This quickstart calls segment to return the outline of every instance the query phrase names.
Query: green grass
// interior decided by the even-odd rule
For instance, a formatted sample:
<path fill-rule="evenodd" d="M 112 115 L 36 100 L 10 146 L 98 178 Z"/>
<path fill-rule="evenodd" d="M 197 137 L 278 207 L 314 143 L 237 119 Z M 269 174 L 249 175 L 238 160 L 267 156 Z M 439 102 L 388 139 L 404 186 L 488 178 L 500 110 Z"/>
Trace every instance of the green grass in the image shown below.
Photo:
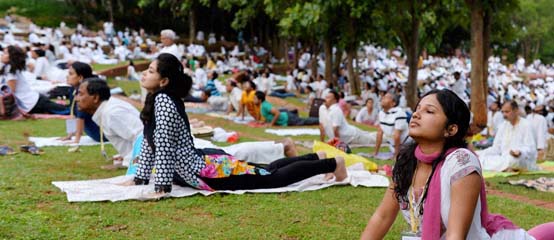
<path fill-rule="evenodd" d="M 256 194 L 234 195 L 218 194 L 207 197 L 196 196 L 151 202 L 129 201 L 122 202 L 68 203 L 65 194 L 51 184 L 52 181 L 82 180 L 104 178 L 122 175 L 125 171 L 104 171 L 99 168 L 107 162 L 100 156 L 99 146 L 82 147 L 80 153 L 68 153 L 66 147 L 45 147 L 46 155 L 34 156 L 22 153 L 11 156 L 0 157 L 0 239 L 214 239 L 356 239 L 379 204 L 385 188 L 335 187 L 311 192 L 274 194 Z M 0 144 L 7 144 L 13 147 L 27 143 L 25 135 L 38 136 L 62 136 L 65 132 L 64 120 L 27 120 L 14 122 L 0 121 Z M 554 212 L 525 203 L 489 195 L 489 205 L 492 212 L 504 214 L 520 226 L 527 229 L 537 224 L 554 220 Z M 278 136 L 265 133 L 263 128 L 252 128 L 221 119 L 212 119 L 202 115 L 189 114 L 191 118 L 198 118 L 213 126 L 219 126 L 229 131 L 239 131 L 242 141 L 269 140 L 280 140 Z M 501 184 L 504 179 L 490 179 L 491 186 L 500 190 L 532 198 L 552 201 L 552 194 Z M 398 239 L 399 233 L 407 228 L 405 221 L 398 217 L 386 239 Z M 137 82 L 114 81 L 110 84 L 122 86 L 125 90 L 136 88 Z M 301 136 L 293 139 L 311 140 L 319 138 L 312 136 Z M 372 148 L 359 148 L 353 152 L 371 152 Z M 108 154 L 115 154 L 115 150 L 109 145 Z M 377 164 L 392 164 L 392 161 L 384 161 Z M 305 153 L 310 150 L 302 148 L 300 152 Z"/>
<path fill-rule="evenodd" d="M 6 13 L 15 14 L 31 18 L 34 23 L 40 26 L 48 26 L 52 27 L 59 26 L 60 21 L 64 21 L 72 26 L 78 21 L 75 17 L 74 10 L 70 5 L 66 4 L 64 0 L 0 0 L 0 8 L 1 16 L 5 16 Z M 54 6 L 58 6 L 60 7 L 52 7 Z"/>

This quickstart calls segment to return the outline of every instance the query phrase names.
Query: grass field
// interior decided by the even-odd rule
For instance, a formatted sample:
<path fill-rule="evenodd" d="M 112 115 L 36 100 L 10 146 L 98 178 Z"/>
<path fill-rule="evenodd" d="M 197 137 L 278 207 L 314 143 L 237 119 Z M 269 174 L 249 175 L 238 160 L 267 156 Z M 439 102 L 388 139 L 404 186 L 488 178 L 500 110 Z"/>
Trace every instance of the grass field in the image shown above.
<path fill-rule="evenodd" d="M 385 189 L 381 188 L 346 187 L 336 187 L 310 192 L 277 194 L 213 195 L 208 197 L 198 196 L 165 200 L 154 202 L 127 201 L 123 202 L 68 203 L 65 194 L 51 184 L 52 181 L 79 180 L 106 178 L 124 174 L 124 170 L 104 171 L 99 168 L 107 162 L 101 158 L 99 147 L 81 147 L 82 151 L 78 153 L 68 153 L 66 147 L 45 147 L 46 155 L 34 156 L 23 153 L 0 157 L 0 239 L 220 239 L 357 239 L 369 218 L 380 202 Z M 65 132 L 64 120 L 28 120 L 14 122 L 0 121 L 0 144 L 6 144 L 15 148 L 27 143 L 26 136 L 62 136 Z M 554 221 L 554 212 L 526 203 L 489 195 L 489 207 L 492 212 L 501 213 L 513 220 L 516 224 L 526 229 L 543 222 Z M 260 128 L 250 128 L 223 120 L 192 114 L 188 117 L 202 119 L 209 125 L 222 127 L 228 131 L 239 131 L 242 141 L 263 140 L 276 140 L 280 138 L 266 133 Z M 494 178 L 487 181 L 491 187 L 507 192 L 545 201 L 552 201 L 554 195 L 524 188 L 502 184 L 506 179 Z M 408 226 L 399 216 L 386 239 L 398 239 L 399 233 Z M 110 85 L 119 85 L 127 91 L 138 89 L 138 82 L 110 81 Z M 302 136 L 295 140 L 312 140 L 316 137 Z M 291 101 L 290 105 L 299 106 L 299 101 Z M 305 153 L 311 150 L 300 147 L 300 152 Z M 110 145 L 108 154 L 116 154 Z M 379 162 L 379 164 L 392 164 L 392 161 Z M 370 151 L 369 147 L 355 151 Z"/>

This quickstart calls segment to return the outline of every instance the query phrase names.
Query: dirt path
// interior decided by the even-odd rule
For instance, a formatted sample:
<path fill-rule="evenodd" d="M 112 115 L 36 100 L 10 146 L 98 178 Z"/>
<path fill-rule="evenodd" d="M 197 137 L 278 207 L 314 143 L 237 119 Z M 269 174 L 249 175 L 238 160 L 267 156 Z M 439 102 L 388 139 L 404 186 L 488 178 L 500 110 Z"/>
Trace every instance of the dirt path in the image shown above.
<path fill-rule="evenodd" d="M 511 199 L 517 201 L 526 203 L 530 204 L 546 209 L 554 211 L 554 202 L 551 202 L 534 199 L 531 199 L 527 197 L 510 193 L 503 192 L 499 190 L 492 189 L 488 188 L 490 189 L 487 189 L 487 194 L 500 197 Z"/>

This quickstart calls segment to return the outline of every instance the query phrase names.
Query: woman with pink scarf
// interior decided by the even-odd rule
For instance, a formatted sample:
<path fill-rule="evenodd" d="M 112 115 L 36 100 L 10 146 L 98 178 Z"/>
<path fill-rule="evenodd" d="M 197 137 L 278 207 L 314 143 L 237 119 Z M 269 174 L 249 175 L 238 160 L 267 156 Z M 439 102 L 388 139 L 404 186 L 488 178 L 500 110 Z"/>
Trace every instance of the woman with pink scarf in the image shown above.
<path fill-rule="evenodd" d="M 420 100 L 409 124 L 409 134 L 415 142 L 405 144 L 397 157 L 393 172 L 393 183 L 386 192 L 382 202 L 369 221 L 361 237 L 363 239 L 383 239 L 396 218 L 400 211 L 410 227 L 401 234 L 403 239 L 536 239 L 528 233 L 500 215 L 488 214 L 484 182 L 480 164 L 476 155 L 466 148 L 465 136 L 469 126 L 470 114 L 468 107 L 456 94 L 449 90 L 435 90 L 428 93 Z"/>

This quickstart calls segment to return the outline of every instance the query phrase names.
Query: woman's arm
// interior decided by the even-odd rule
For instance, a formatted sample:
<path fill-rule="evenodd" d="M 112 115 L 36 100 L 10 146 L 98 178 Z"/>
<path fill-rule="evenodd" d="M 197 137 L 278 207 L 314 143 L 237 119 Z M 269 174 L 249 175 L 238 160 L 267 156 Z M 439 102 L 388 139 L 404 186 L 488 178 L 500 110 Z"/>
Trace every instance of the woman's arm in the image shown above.
<path fill-rule="evenodd" d="M 466 239 L 474 214 L 481 187 L 482 178 L 478 173 L 474 172 L 452 183 L 451 194 L 451 200 L 446 235 L 446 239 Z"/>
<path fill-rule="evenodd" d="M 364 240 L 381 239 L 384 237 L 394 222 L 398 213 L 399 209 L 399 205 L 394 195 L 394 191 L 391 185 L 386 191 L 381 203 L 370 219 L 360 239 Z"/>
<path fill-rule="evenodd" d="M 14 92 L 15 94 L 16 88 L 16 81 L 18 80 L 14 79 L 10 79 L 12 80 L 7 80 L 7 84 L 11 90 L 13 94 Z"/>
<path fill-rule="evenodd" d="M 154 154 L 151 148 L 148 143 L 146 136 L 142 139 L 141 147 L 139 157 L 139 161 L 137 166 L 137 170 L 135 178 L 135 184 L 139 185 L 142 184 L 148 184 L 153 167 L 154 163 Z"/>

